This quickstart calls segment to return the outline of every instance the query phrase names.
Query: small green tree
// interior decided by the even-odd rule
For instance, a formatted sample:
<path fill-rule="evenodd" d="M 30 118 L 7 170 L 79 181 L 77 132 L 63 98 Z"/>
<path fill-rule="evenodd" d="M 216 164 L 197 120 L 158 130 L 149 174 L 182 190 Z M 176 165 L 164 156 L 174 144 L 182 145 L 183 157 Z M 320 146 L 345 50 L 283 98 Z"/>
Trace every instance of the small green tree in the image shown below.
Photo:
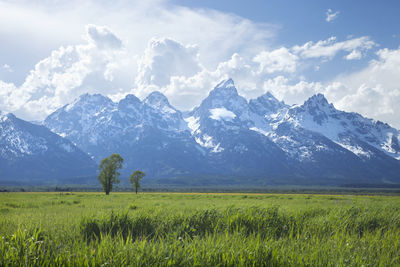
<path fill-rule="evenodd" d="M 103 190 L 108 196 L 111 191 L 112 191 L 113 185 L 113 184 L 117 184 L 119 183 L 118 176 L 121 174 L 117 171 L 122 168 L 123 158 L 118 154 L 112 154 L 111 156 L 102 160 L 99 167 L 100 172 L 98 178 L 98 179 L 101 184 L 103 188 Z"/>
<path fill-rule="evenodd" d="M 140 187 L 140 181 L 145 175 L 145 173 L 139 170 L 137 170 L 131 174 L 130 178 L 130 182 L 135 189 L 135 193 L 137 194 L 138 190 Z"/>

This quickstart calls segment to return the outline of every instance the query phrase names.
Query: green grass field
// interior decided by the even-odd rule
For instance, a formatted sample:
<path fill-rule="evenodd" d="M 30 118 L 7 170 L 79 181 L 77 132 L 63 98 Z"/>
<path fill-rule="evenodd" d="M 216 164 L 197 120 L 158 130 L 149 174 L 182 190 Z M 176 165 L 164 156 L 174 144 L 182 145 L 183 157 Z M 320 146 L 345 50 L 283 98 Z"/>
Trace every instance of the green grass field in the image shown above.
<path fill-rule="evenodd" d="M 108 197 L 100 193 L 0 193 L 0 266 L 122 266 L 126 265 L 137 266 L 400 266 L 400 197 L 394 196 L 305 195 L 287 194 L 224 194 L 142 193 L 137 195 L 130 193 L 112 193 Z"/>

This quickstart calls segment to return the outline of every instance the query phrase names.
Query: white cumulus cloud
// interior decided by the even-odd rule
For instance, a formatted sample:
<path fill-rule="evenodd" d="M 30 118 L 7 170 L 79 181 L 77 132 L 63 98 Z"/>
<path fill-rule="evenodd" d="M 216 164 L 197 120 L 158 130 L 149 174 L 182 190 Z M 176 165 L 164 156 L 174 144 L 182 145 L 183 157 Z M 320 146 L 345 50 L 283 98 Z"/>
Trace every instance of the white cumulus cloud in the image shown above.
<path fill-rule="evenodd" d="M 161 87 L 170 83 L 170 78 L 174 76 L 180 76 L 189 77 L 199 72 L 202 68 L 199 62 L 198 56 L 198 48 L 194 45 L 184 45 L 177 41 L 167 38 L 152 38 L 150 41 L 144 53 L 143 57 L 141 57 L 139 61 L 138 74 L 136 81 L 137 85 L 142 88 L 148 86 L 153 85 Z"/>
<path fill-rule="evenodd" d="M 342 96 L 331 98 L 336 101 L 338 107 L 346 110 L 359 112 L 364 115 L 390 123 L 400 129 L 400 121 L 399 117 L 400 111 L 400 75 L 400 48 L 392 50 L 390 49 L 380 49 L 377 53 L 378 58 L 370 61 L 367 67 L 357 72 L 345 75 L 341 75 L 335 79 L 337 86 L 342 93 Z"/>
<path fill-rule="evenodd" d="M 287 78 L 283 76 L 277 76 L 277 77 L 264 81 L 263 87 L 264 91 L 269 91 L 276 97 L 280 100 L 282 100 L 289 104 L 300 104 L 313 95 L 319 92 L 322 92 L 324 88 L 322 84 L 318 82 L 308 82 L 306 81 L 292 82 Z"/>
<path fill-rule="evenodd" d="M 353 50 L 351 53 L 345 56 L 345 59 L 350 60 L 357 60 L 362 58 L 362 53 L 358 50 Z"/>
<path fill-rule="evenodd" d="M 291 72 L 291 73 L 295 72 L 298 62 L 298 57 L 290 52 L 287 48 L 283 47 L 272 51 L 263 51 L 256 56 L 253 60 L 260 64 L 260 72 L 272 73 L 277 72 Z"/>
<path fill-rule="evenodd" d="M 315 43 L 311 41 L 306 43 L 301 46 L 294 46 L 293 51 L 298 54 L 304 58 L 323 58 L 332 59 L 339 51 L 352 52 L 355 50 L 362 51 L 366 51 L 376 46 L 375 42 L 366 36 L 362 36 L 364 37 L 354 38 L 339 42 L 336 41 L 336 37 L 332 37 L 326 40 L 322 40 Z"/>
<path fill-rule="evenodd" d="M 19 88 L 12 84 L 0 83 L 0 89 L 2 96 L 0 102 L 0 109 L 11 111 L 24 118 L 32 120 L 42 119 L 51 112 L 82 94 L 87 92 L 91 93 L 98 92 L 102 93 L 106 95 L 116 93 L 120 90 L 120 86 L 127 87 L 132 83 L 132 79 L 120 79 L 119 82 L 112 82 L 114 75 L 123 76 L 124 74 L 125 56 L 121 41 L 106 27 L 99 27 L 89 24 L 85 38 L 87 43 L 81 45 L 62 47 L 52 52 L 50 56 L 38 62 L 26 78 L 24 82 Z M 118 68 L 113 67 L 116 62 L 118 62 Z"/>
<path fill-rule="evenodd" d="M 109 28 L 102 26 L 98 26 L 91 24 L 90 24 L 86 26 L 86 33 L 87 31 L 86 38 L 90 44 L 91 43 L 101 49 L 117 49 L 121 48 L 122 44 L 122 42 L 116 35 L 111 32 Z"/>
<path fill-rule="evenodd" d="M 143 88 L 139 82 L 137 92 L 146 92 L 142 96 L 153 90 L 158 90 L 167 95 L 173 105 L 180 109 L 186 110 L 190 109 L 199 104 L 202 100 L 219 80 L 229 78 L 233 78 L 240 94 L 248 99 L 256 97 L 268 90 L 274 92 L 279 98 L 283 99 L 289 103 L 300 103 L 313 94 L 323 90 L 322 84 L 318 82 L 308 82 L 300 77 L 300 81 L 292 81 L 291 76 L 297 77 L 295 75 L 299 68 L 306 68 L 314 65 L 307 64 L 307 60 L 312 59 L 321 60 L 327 60 L 331 59 L 341 51 L 349 52 L 355 49 L 366 50 L 370 49 L 376 44 L 367 37 L 349 39 L 345 41 L 339 42 L 334 37 L 327 40 L 315 42 L 309 42 L 301 46 L 294 46 L 290 48 L 282 47 L 271 50 L 262 50 L 252 57 L 244 56 L 235 52 L 230 59 L 219 63 L 215 69 L 207 68 L 197 62 L 193 64 L 202 70 L 191 76 L 184 76 L 174 75 L 170 76 L 170 83 L 166 85 L 154 87 L 148 86 Z M 153 73 L 158 73 L 158 71 L 153 72 L 151 68 L 148 68 L 148 77 L 152 77 Z M 158 60 L 163 61 L 160 57 L 148 61 L 154 61 L 153 64 Z M 190 64 L 186 67 L 190 70 Z M 183 43 L 179 47 L 184 47 Z M 283 76 L 287 74 L 291 77 Z M 195 57 L 187 56 L 192 59 Z"/>
<path fill-rule="evenodd" d="M 75 0 L 35 1 L 19 0 L 0 3 L 0 36 L 1 42 L 0 47 L 5 57 L 1 59 L 13 66 L 16 71 L 25 70 L 49 54 L 54 48 L 67 44 L 77 44 L 81 42 L 82 29 L 88 24 L 105 25 L 111 29 L 119 38 L 115 38 L 104 28 L 95 27 L 89 29 L 88 39 L 92 42 L 100 41 L 99 45 L 116 48 L 120 45 L 119 39 L 124 41 L 124 45 L 131 55 L 142 55 L 147 45 L 147 41 L 154 37 L 159 38 L 167 37 L 181 42 L 185 44 L 197 44 L 201 58 L 202 64 L 210 68 L 215 68 L 221 61 L 225 61 L 235 52 L 246 55 L 255 53 L 262 48 L 268 47 L 271 41 L 276 35 L 279 26 L 265 23 L 257 23 L 231 13 L 225 13 L 210 9 L 189 8 L 180 5 L 177 1 L 161 0 L 127 0 L 105 1 L 88 0 L 84 1 Z M 15 46 L 19 46 L 20 54 L 15 53 Z"/>
<path fill-rule="evenodd" d="M 14 112 L 18 116 L 30 120 L 40 120 L 56 109 L 70 102 L 83 93 L 101 93 L 117 100 L 132 92 L 142 98 L 154 90 L 162 91 L 176 107 L 183 110 L 188 110 L 199 104 L 218 81 L 229 77 L 233 78 L 240 94 L 248 99 L 256 97 L 268 90 L 281 99 L 290 104 L 301 103 L 314 93 L 323 92 L 337 107 L 350 111 L 356 111 L 368 116 L 386 121 L 400 128 L 398 104 L 400 100 L 399 95 L 400 49 L 394 50 L 382 49 L 377 52 L 377 59 L 373 60 L 361 71 L 339 76 L 330 82 L 309 81 L 299 73 L 306 68 L 315 68 L 339 55 L 347 60 L 354 60 L 363 58 L 367 52 L 378 45 L 366 36 L 339 41 L 334 36 L 326 40 L 314 41 L 290 47 L 281 46 L 270 48 L 267 41 L 272 35 L 267 25 L 259 25 L 235 16 L 201 10 L 190 10 L 179 6 L 169 10 L 163 8 L 164 3 L 152 10 L 144 2 L 140 10 L 148 10 L 150 17 L 160 17 L 160 20 L 151 20 L 138 14 L 138 25 L 132 22 L 132 15 L 122 9 L 128 4 L 122 0 L 121 6 L 114 7 L 122 13 L 118 16 L 111 16 L 115 21 L 109 27 L 87 24 L 83 41 L 53 50 L 50 55 L 39 61 L 26 77 L 21 86 L 0 80 L 0 110 Z M 137 32 L 128 27 L 112 27 L 128 21 L 138 29 L 147 28 Z M 197 33 L 202 29 L 210 29 L 206 37 Z M 90 7 L 97 7 L 93 2 L 88 2 Z"/>
<path fill-rule="evenodd" d="M 304 81 L 294 82 L 282 75 L 266 80 L 263 85 L 263 89 L 270 91 L 279 99 L 283 100 L 289 104 L 300 104 L 310 96 L 317 93 L 322 93 L 327 97 L 328 101 L 334 103 L 336 108 L 350 112 L 357 112 L 367 117 L 383 121 L 388 123 L 395 127 L 400 128 L 400 121 L 399 117 L 400 111 L 400 75 L 400 48 L 395 50 L 386 49 L 382 49 L 377 52 L 377 59 L 371 60 L 367 66 L 359 71 L 347 74 L 340 75 L 330 82 L 316 82 Z"/>
<path fill-rule="evenodd" d="M 333 12 L 333 10 L 332 9 L 328 9 L 326 13 L 326 20 L 327 22 L 331 22 L 335 20 L 335 18 L 336 20 L 340 12 L 339 11 Z"/>

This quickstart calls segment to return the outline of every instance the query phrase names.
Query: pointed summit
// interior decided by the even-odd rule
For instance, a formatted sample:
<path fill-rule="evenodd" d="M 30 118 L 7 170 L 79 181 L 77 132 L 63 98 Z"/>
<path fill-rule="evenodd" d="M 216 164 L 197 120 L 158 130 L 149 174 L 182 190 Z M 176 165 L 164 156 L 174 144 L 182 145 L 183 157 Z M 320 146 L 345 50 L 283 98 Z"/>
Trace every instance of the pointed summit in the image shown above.
<path fill-rule="evenodd" d="M 135 95 L 131 94 L 127 94 L 129 95 L 126 95 L 124 99 L 120 100 L 122 101 L 124 100 L 130 102 L 140 102 L 139 97 L 138 99 Z"/>
<path fill-rule="evenodd" d="M 126 98 L 121 99 L 118 104 L 118 106 L 123 107 L 133 105 L 138 105 L 138 107 L 141 103 L 140 99 L 136 97 L 136 96 L 132 94 L 129 94 L 124 97 Z"/>
<path fill-rule="evenodd" d="M 301 110 L 306 110 L 311 114 L 315 114 L 318 110 L 318 113 L 324 113 L 329 114 L 334 113 L 337 111 L 333 105 L 333 104 L 328 103 L 328 102 L 324 95 L 320 93 L 319 93 L 312 96 L 303 103 L 305 104 L 301 105 Z"/>
<path fill-rule="evenodd" d="M 305 101 L 303 105 L 299 106 L 294 106 L 290 111 L 291 115 L 300 114 L 307 114 L 311 115 L 314 121 L 320 125 L 328 119 L 332 115 L 338 112 L 333 105 L 334 104 L 329 104 L 327 100 L 323 94 L 319 93 L 312 96 L 307 100 Z"/>
<path fill-rule="evenodd" d="M 278 100 L 272 95 L 274 94 L 270 93 L 270 91 L 267 91 L 266 93 L 260 96 L 260 97 L 269 98 L 274 100 Z"/>
<path fill-rule="evenodd" d="M 93 109 L 97 109 L 101 107 L 110 105 L 114 104 L 112 100 L 109 98 L 100 94 L 91 94 L 87 93 L 82 95 L 76 99 L 70 104 L 65 106 L 65 110 L 68 111 L 73 109 L 77 107 L 81 107 L 85 108 L 89 106 L 89 107 L 93 107 Z"/>
<path fill-rule="evenodd" d="M 138 111 L 138 113 L 140 109 L 141 111 L 142 103 L 136 96 L 132 94 L 129 94 L 124 97 L 126 98 L 121 99 L 118 104 L 118 109 L 129 113 L 132 115 L 134 110 Z"/>
<path fill-rule="evenodd" d="M 268 90 L 266 93 L 260 96 L 256 99 L 254 99 L 250 100 L 249 104 L 253 112 L 254 112 L 260 115 L 264 115 L 277 112 L 278 110 L 288 106 L 282 101 L 280 101 L 273 96 Z"/>
<path fill-rule="evenodd" d="M 310 97 L 303 105 L 304 106 L 311 107 L 315 107 L 320 106 L 318 107 L 325 106 L 329 106 L 329 104 L 327 100 L 323 94 L 319 93 Z"/>
<path fill-rule="evenodd" d="M 77 100 L 77 101 L 92 102 L 105 102 L 110 101 L 112 100 L 105 96 L 102 96 L 104 95 L 98 93 L 94 94 L 84 93 L 86 94 L 81 95 Z"/>
<path fill-rule="evenodd" d="M 160 92 L 158 91 L 153 91 L 153 92 L 149 94 L 146 98 L 144 102 L 149 105 L 153 107 L 155 106 L 159 106 L 170 105 L 168 100 L 166 96 Z"/>
<path fill-rule="evenodd" d="M 10 113 L 7 113 L 0 111 L 0 122 L 4 122 L 8 120 L 11 114 L 12 117 L 14 115 Z"/>
<path fill-rule="evenodd" d="M 220 87 L 235 87 L 234 82 L 232 78 L 228 78 L 230 79 L 223 80 L 216 86 L 217 88 Z"/>
<path fill-rule="evenodd" d="M 229 80 L 224 80 L 217 85 L 214 89 L 210 91 L 208 97 L 203 100 L 199 107 L 195 108 L 192 113 L 196 117 L 209 118 L 211 113 L 213 109 L 220 109 L 222 108 L 235 114 L 236 117 L 241 118 L 248 117 L 249 108 L 247 100 L 243 97 L 239 95 L 235 87 L 234 83 L 232 79 L 227 79 Z"/>
<path fill-rule="evenodd" d="M 210 93 L 209 95 L 211 96 L 213 95 L 222 97 L 237 96 L 238 94 L 234 82 L 230 77 L 229 79 L 221 81 Z"/>
<path fill-rule="evenodd" d="M 165 112 L 170 113 L 176 113 L 176 109 L 170 105 L 170 104 L 166 96 L 160 92 L 158 91 L 154 91 L 148 95 L 144 101 L 144 103 L 153 108 L 154 109 Z"/>
<path fill-rule="evenodd" d="M 83 94 L 73 102 L 53 112 L 44 120 L 43 124 L 54 132 L 64 137 L 69 132 L 77 135 L 82 134 L 86 135 L 92 125 L 95 125 L 97 118 L 103 117 L 116 107 L 116 104 L 109 98 L 100 94 Z"/>

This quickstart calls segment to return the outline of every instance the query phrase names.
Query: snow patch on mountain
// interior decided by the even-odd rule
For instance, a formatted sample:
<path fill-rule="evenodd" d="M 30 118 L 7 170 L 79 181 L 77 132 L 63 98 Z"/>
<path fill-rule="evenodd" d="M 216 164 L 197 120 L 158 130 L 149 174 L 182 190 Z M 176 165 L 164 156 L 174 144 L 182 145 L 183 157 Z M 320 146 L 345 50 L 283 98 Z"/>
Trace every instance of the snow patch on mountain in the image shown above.
<path fill-rule="evenodd" d="M 272 132 L 273 133 L 267 133 L 267 136 L 276 144 L 291 158 L 300 162 L 307 161 L 311 161 L 313 160 L 312 155 L 312 149 L 309 145 L 311 144 L 305 145 L 307 141 L 303 142 L 299 142 L 299 141 L 294 139 L 290 136 L 282 135 L 281 136 L 277 134 Z"/>
<path fill-rule="evenodd" d="M 239 95 L 232 80 L 228 79 L 219 83 L 202 102 L 199 106 L 188 112 L 182 113 L 169 104 L 168 99 L 161 92 L 153 92 L 142 101 L 133 95 L 128 95 L 118 103 L 96 96 L 87 95 L 49 116 L 45 125 L 64 136 L 95 157 L 97 161 L 111 151 L 122 151 L 131 157 L 131 165 L 141 159 L 129 151 L 131 146 L 151 155 L 151 161 L 155 155 L 161 168 L 170 171 L 174 171 L 193 162 L 198 166 L 204 163 L 204 169 L 225 167 L 226 173 L 253 169 L 259 169 L 270 175 L 271 168 L 278 168 L 276 173 L 281 173 L 285 168 L 303 172 L 298 175 L 323 175 L 324 169 L 329 169 L 334 177 L 340 177 L 340 170 L 355 166 L 364 175 L 362 168 L 369 169 L 368 162 L 386 159 L 389 167 L 397 164 L 389 156 L 400 160 L 399 132 L 386 124 L 367 119 L 358 114 L 339 111 L 320 94 L 315 95 L 300 105 L 289 106 L 278 100 L 270 92 L 249 101 Z M 174 159 L 167 157 L 176 152 L 183 157 Z M 165 164 L 169 159 L 176 160 L 171 166 Z M 389 171 L 398 170 L 392 166 Z"/>
<path fill-rule="evenodd" d="M 187 123 L 188 128 L 191 130 L 191 134 L 193 135 L 195 133 L 200 133 L 199 126 L 200 128 L 199 117 L 195 118 L 194 116 L 191 116 L 184 119 Z"/>
<path fill-rule="evenodd" d="M 249 130 L 257 132 L 263 135 L 268 136 L 268 132 L 256 127 L 253 127 L 249 128 Z"/>
<path fill-rule="evenodd" d="M 203 147 L 210 149 L 212 153 L 218 153 L 223 151 L 225 149 L 220 146 L 220 143 L 215 144 L 212 137 L 206 134 L 205 134 L 200 137 L 196 137 L 195 139 L 198 144 Z"/>
<path fill-rule="evenodd" d="M 305 112 L 303 112 L 296 114 L 298 116 L 292 116 L 288 112 L 285 120 L 293 123 L 297 127 L 302 127 L 313 131 L 318 132 L 329 138 L 333 140 L 338 140 L 339 135 L 342 131 L 343 127 L 340 121 L 332 119 L 326 117 L 324 123 L 320 121 L 316 121 L 315 116 Z"/>
<path fill-rule="evenodd" d="M 12 114 L 6 114 L 2 113 L 4 114 L 0 114 L 0 156 L 3 158 L 21 157 L 26 155 L 30 155 L 43 153 L 47 151 L 48 149 L 47 143 L 45 139 L 39 136 L 35 136 L 18 126 L 18 119 Z"/>
<path fill-rule="evenodd" d="M 361 158 L 371 158 L 372 154 L 370 151 L 364 149 L 360 146 L 356 145 L 350 145 L 342 143 L 336 143 L 338 144 L 344 148 L 350 151 L 356 155 Z"/>
<path fill-rule="evenodd" d="M 236 118 L 236 114 L 231 111 L 226 109 L 227 108 L 213 108 L 215 109 L 210 109 L 210 111 L 211 115 L 209 117 L 212 119 L 216 120 L 220 120 L 231 121 Z"/>
<path fill-rule="evenodd" d="M 363 117 L 359 114 L 346 112 L 337 110 L 331 103 L 330 105 L 322 94 L 318 94 L 311 97 L 302 105 L 297 105 L 290 108 L 286 114 L 283 120 L 291 123 L 297 127 L 301 127 L 313 131 L 320 133 L 345 148 L 359 156 L 365 157 L 370 156 L 372 152 L 365 151 L 358 145 L 353 145 L 348 143 L 348 139 L 357 139 L 370 145 L 382 151 L 392 157 L 398 159 L 400 156 L 400 151 L 399 142 L 400 132 L 384 123 Z"/>

